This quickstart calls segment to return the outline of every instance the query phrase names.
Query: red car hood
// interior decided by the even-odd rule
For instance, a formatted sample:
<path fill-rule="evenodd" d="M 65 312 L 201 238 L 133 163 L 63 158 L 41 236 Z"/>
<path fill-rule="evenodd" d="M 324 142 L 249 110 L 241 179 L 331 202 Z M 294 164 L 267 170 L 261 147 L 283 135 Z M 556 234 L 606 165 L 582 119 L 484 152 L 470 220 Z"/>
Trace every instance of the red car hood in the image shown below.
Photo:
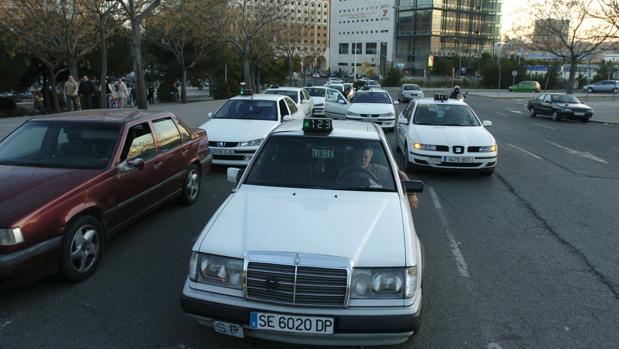
<path fill-rule="evenodd" d="M 13 226 L 22 218 L 44 205 L 86 182 L 101 172 L 101 170 L 67 169 L 51 168 L 39 168 L 19 166 L 8 166 L 0 165 L 0 228 L 8 228 Z"/>

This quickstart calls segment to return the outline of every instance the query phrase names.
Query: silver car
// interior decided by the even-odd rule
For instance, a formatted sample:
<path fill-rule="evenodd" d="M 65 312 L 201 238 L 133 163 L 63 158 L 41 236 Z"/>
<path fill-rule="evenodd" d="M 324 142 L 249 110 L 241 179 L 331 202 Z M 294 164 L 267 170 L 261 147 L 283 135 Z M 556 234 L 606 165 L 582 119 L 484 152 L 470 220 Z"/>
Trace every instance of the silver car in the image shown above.
<path fill-rule="evenodd" d="M 583 90 L 589 93 L 600 92 L 607 92 L 615 94 L 619 93 L 619 80 L 604 80 L 586 85 L 583 88 Z"/>

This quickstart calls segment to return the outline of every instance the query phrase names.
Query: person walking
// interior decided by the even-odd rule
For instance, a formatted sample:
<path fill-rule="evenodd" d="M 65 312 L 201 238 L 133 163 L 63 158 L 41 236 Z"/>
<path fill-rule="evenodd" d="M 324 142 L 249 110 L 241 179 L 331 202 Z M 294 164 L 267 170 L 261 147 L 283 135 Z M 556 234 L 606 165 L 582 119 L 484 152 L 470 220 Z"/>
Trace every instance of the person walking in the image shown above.
<path fill-rule="evenodd" d="M 151 104 L 155 104 L 154 95 L 154 88 L 151 84 L 148 88 L 147 93 L 148 103 Z"/>
<path fill-rule="evenodd" d="M 72 75 L 69 75 L 68 79 L 65 83 L 65 92 L 68 98 L 69 111 L 70 110 L 76 111 L 81 109 L 80 101 L 78 93 L 79 85 Z"/>
<path fill-rule="evenodd" d="M 84 109 L 92 109 L 92 98 L 95 91 L 95 85 L 91 82 L 85 74 L 79 84 L 78 93 L 83 97 L 84 101 Z"/>
<path fill-rule="evenodd" d="M 129 95 L 129 93 L 126 85 L 122 79 L 118 79 L 117 83 L 115 88 L 117 97 L 119 102 L 119 107 L 122 108 L 126 106 L 127 99 Z"/>

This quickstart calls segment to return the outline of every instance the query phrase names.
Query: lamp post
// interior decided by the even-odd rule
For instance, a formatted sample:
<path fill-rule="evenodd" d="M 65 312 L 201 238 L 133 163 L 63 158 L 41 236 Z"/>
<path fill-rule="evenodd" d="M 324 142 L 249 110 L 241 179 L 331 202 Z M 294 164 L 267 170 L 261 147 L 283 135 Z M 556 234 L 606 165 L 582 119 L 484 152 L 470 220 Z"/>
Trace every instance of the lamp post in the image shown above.
<path fill-rule="evenodd" d="M 460 52 L 460 38 L 458 37 L 457 37 L 454 39 L 456 44 L 456 53 L 458 57 L 459 62 L 458 67 L 458 76 L 460 77 L 463 75 L 461 74 L 462 58 Z"/>
<path fill-rule="evenodd" d="M 498 65 L 498 92 L 500 92 L 501 86 L 501 49 L 503 45 L 503 43 L 496 43 L 496 45 L 497 49 L 496 49 Z"/>

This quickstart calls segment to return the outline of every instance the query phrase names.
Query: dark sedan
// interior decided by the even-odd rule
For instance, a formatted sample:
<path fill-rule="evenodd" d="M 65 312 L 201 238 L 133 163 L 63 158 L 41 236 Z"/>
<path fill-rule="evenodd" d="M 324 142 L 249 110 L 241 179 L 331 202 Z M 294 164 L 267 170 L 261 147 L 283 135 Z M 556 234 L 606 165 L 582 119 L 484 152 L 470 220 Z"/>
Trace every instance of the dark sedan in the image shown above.
<path fill-rule="evenodd" d="M 593 117 L 593 110 L 588 106 L 580 102 L 575 96 L 555 93 L 548 93 L 540 95 L 536 98 L 529 101 L 527 107 L 532 118 L 538 115 L 547 115 L 551 116 L 553 120 L 558 121 L 565 118 L 568 119 L 578 119 L 585 123 Z"/>
<path fill-rule="evenodd" d="M 68 281 L 82 281 L 96 270 L 108 239 L 143 215 L 169 200 L 177 198 L 182 204 L 191 204 L 197 200 L 200 190 L 200 176 L 210 169 L 212 158 L 208 153 L 208 139 L 204 130 L 190 128 L 173 114 L 160 112 L 91 110 L 82 112 L 68 113 L 53 117 L 39 117 L 28 120 L 0 142 L 0 288 L 10 286 L 57 272 Z"/>

